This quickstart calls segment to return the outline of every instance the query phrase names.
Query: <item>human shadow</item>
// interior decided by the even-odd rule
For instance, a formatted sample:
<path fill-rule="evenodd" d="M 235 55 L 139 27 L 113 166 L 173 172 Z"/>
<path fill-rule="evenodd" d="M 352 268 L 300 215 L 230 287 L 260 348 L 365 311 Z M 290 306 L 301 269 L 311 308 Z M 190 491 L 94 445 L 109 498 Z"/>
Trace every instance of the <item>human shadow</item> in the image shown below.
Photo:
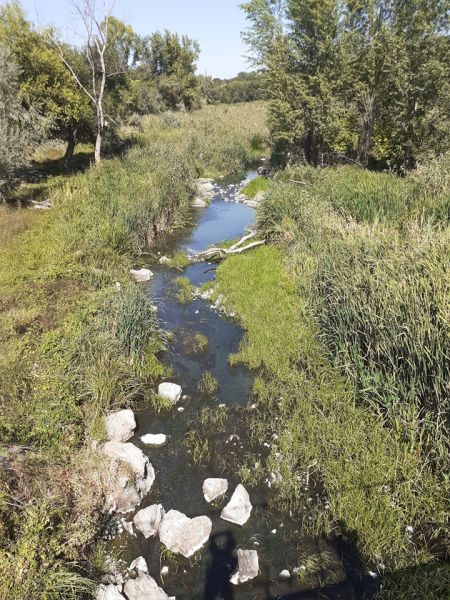
<path fill-rule="evenodd" d="M 222 532 L 211 537 L 209 547 L 212 559 L 212 561 L 207 573 L 204 600 L 234 600 L 233 584 L 229 581 L 237 566 L 236 549 L 236 541 L 231 532 Z"/>

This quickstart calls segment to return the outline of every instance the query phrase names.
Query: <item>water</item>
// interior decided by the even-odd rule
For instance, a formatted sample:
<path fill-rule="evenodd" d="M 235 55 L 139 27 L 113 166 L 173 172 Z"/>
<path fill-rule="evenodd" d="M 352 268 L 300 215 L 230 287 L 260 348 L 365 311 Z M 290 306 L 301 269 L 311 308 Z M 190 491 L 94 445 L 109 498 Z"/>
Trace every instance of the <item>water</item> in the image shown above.
<path fill-rule="evenodd" d="M 158 315 L 165 329 L 173 333 L 173 341 L 161 361 L 174 371 L 170 380 L 180 384 L 188 398 L 180 403 L 185 411 L 180 413 L 175 409 L 159 413 L 148 407 L 141 407 L 137 414 L 138 426 L 133 442 L 148 455 L 155 469 L 156 479 L 153 489 L 140 508 L 160 502 L 166 510 L 176 509 L 190 516 L 208 515 L 213 522 L 213 533 L 210 542 L 195 561 L 178 558 L 174 561 L 164 556 L 158 537 L 146 540 L 139 532 L 135 538 L 124 532 L 114 543 L 127 565 L 141 554 L 146 560 L 151 574 L 169 595 L 176 596 L 177 600 L 249 599 L 302 598 L 359 598 L 359 570 L 353 556 L 337 583 L 322 585 L 329 574 L 326 570 L 306 583 L 300 583 L 296 578 L 283 582 L 277 577 L 284 568 L 291 571 L 299 565 L 299 556 L 310 555 L 326 552 L 336 566 L 347 560 L 347 553 L 340 543 L 300 537 L 297 523 L 267 507 L 271 489 L 265 484 L 255 489 L 247 486 L 254 508 L 250 519 L 243 528 L 220 520 L 220 513 L 227 500 L 221 498 L 215 506 L 208 505 L 203 498 L 202 485 L 206 477 L 226 477 L 229 482 L 228 499 L 239 481 L 237 467 L 250 450 L 246 421 L 250 410 L 253 375 L 244 366 L 230 367 L 227 356 L 237 350 L 244 333 L 235 322 L 220 315 L 206 301 L 199 299 L 186 305 L 176 302 L 172 281 L 181 274 L 177 269 L 152 265 L 154 275 L 147 292 L 158 307 Z M 217 242 L 240 237 L 253 222 L 254 210 L 232 201 L 237 190 L 235 186 L 223 186 L 208 208 L 198 210 L 191 228 L 163 239 L 157 248 L 160 254 L 170 254 L 183 249 L 198 252 Z M 237 548 L 258 550 L 261 574 L 257 579 L 240 586 L 228 585 L 229 576 L 235 569 L 235 552 Z M 216 266 L 204 262 L 188 266 L 182 274 L 196 286 L 214 279 Z M 219 382 L 218 396 L 214 399 L 203 398 L 197 391 L 197 385 L 204 370 L 210 371 Z M 186 440 L 189 435 L 208 443 L 210 455 L 201 467 L 194 461 Z M 198 332 L 204 334 L 210 343 L 205 355 L 193 356 L 186 351 L 186 341 Z M 170 437 L 163 448 L 149 449 L 140 442 L 140 436 L 148 433 L 164 433 Z M 210 414 L 224 416 L 217 422 L 201 426 L 200 417 L 205 408 L 210 408 Z M 261 439 L 261 448 L 252 450 L 252 461 L 260 460 L 266 450 Z M 162 565 L 168 565 L 171 572 L 163 578 L 159 575 Z"/>

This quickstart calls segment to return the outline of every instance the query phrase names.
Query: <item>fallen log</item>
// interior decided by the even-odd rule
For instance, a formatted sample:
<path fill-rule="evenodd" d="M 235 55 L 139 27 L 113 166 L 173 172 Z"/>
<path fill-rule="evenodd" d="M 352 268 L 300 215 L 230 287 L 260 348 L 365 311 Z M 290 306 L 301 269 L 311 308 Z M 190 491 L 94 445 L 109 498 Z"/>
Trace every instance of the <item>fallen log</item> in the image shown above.
<path fill-rule="evenodd" d="M 242 245 L 250 239 L 256 236 L 256 232 L 251 232 L 243 237 L 229 248 L 215 247 L 210 248 L 197 254 L 197 258 L 211 259 L 216 256 L 221 259 L 229 255 L 238 254 L 242 253 L 251 249 L 257 247 L 266 243 L 266 240 L 258 240 L 244 246 Z"/>

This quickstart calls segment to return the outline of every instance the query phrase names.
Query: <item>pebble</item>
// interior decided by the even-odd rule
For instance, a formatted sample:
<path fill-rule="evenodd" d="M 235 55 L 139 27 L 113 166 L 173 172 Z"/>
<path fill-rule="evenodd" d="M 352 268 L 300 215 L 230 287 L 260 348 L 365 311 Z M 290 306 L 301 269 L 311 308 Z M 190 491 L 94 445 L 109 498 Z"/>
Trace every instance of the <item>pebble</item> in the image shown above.
<path fill-rule="evenodd" d="M 289 579 L 291 578 L 291 574 L 290 574 L 289 570 L 285 569 L 279 573 L 279 578 L 282 579 Z"/>
<path fill-rule="evenodd" d="M 179 412 L 181 413 L 185 411 L 185 408 L 183 407 L 178 407 L 177 411 L 178 409 L 178 413 Z"/>

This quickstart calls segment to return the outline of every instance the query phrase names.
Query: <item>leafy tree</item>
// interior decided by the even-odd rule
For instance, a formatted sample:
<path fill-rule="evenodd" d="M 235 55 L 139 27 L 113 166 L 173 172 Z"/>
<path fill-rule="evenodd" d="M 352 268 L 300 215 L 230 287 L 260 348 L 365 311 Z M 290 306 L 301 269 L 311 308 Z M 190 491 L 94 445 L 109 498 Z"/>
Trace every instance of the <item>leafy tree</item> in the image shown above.
<path fill-rule="evenodd" d="M 45 132 L 45 121 L 32 107 L 24 108 L 20 100 L 19 89 L 19 83 L 20 71 L 11 50 L 4 45 L 0 44 L 0 199 L 5 199 L 6 195 L 18 184 L 20 171 L 27 163 L 29 155 L 35 145 Z"/>
<path fill-rule="evenodd" d="M 65 139 L 68 143 L 64 163 L 69 166 L 78 139 L 88 139 L 91 133 L 90 118 L 92 114 L 89 103 L 72 79 L 69 73 L 47 41 L 51 34 L 50 30 L 39 34 L 25 18 L 22 10 L 17 3 L 4 5 L 0 10 L 0 39 L 9 45 L 20 68 L 19 78 L 21 99 L 26 106 L 37 106 L 52 120 L 51 133 L 54 137 Z M 74 61 L 82 61 L 75 51 L 65 48 Z"/>
<path fill-rule="evenodd" d="M 180 36 L 166 30 L 164 33 L 157 32 L 142 40 L 142 52 L 141 57 L 142 63 L 147 69 L 146 80 L 156 80 L 159 92 L 166 106 L 171 109 L 183 108 L 192 109 L 199 105 L 200 97 L 198 81 L 195 75 L 196 65 L 200 51 L 198 43 L 186 36 Z"/>

